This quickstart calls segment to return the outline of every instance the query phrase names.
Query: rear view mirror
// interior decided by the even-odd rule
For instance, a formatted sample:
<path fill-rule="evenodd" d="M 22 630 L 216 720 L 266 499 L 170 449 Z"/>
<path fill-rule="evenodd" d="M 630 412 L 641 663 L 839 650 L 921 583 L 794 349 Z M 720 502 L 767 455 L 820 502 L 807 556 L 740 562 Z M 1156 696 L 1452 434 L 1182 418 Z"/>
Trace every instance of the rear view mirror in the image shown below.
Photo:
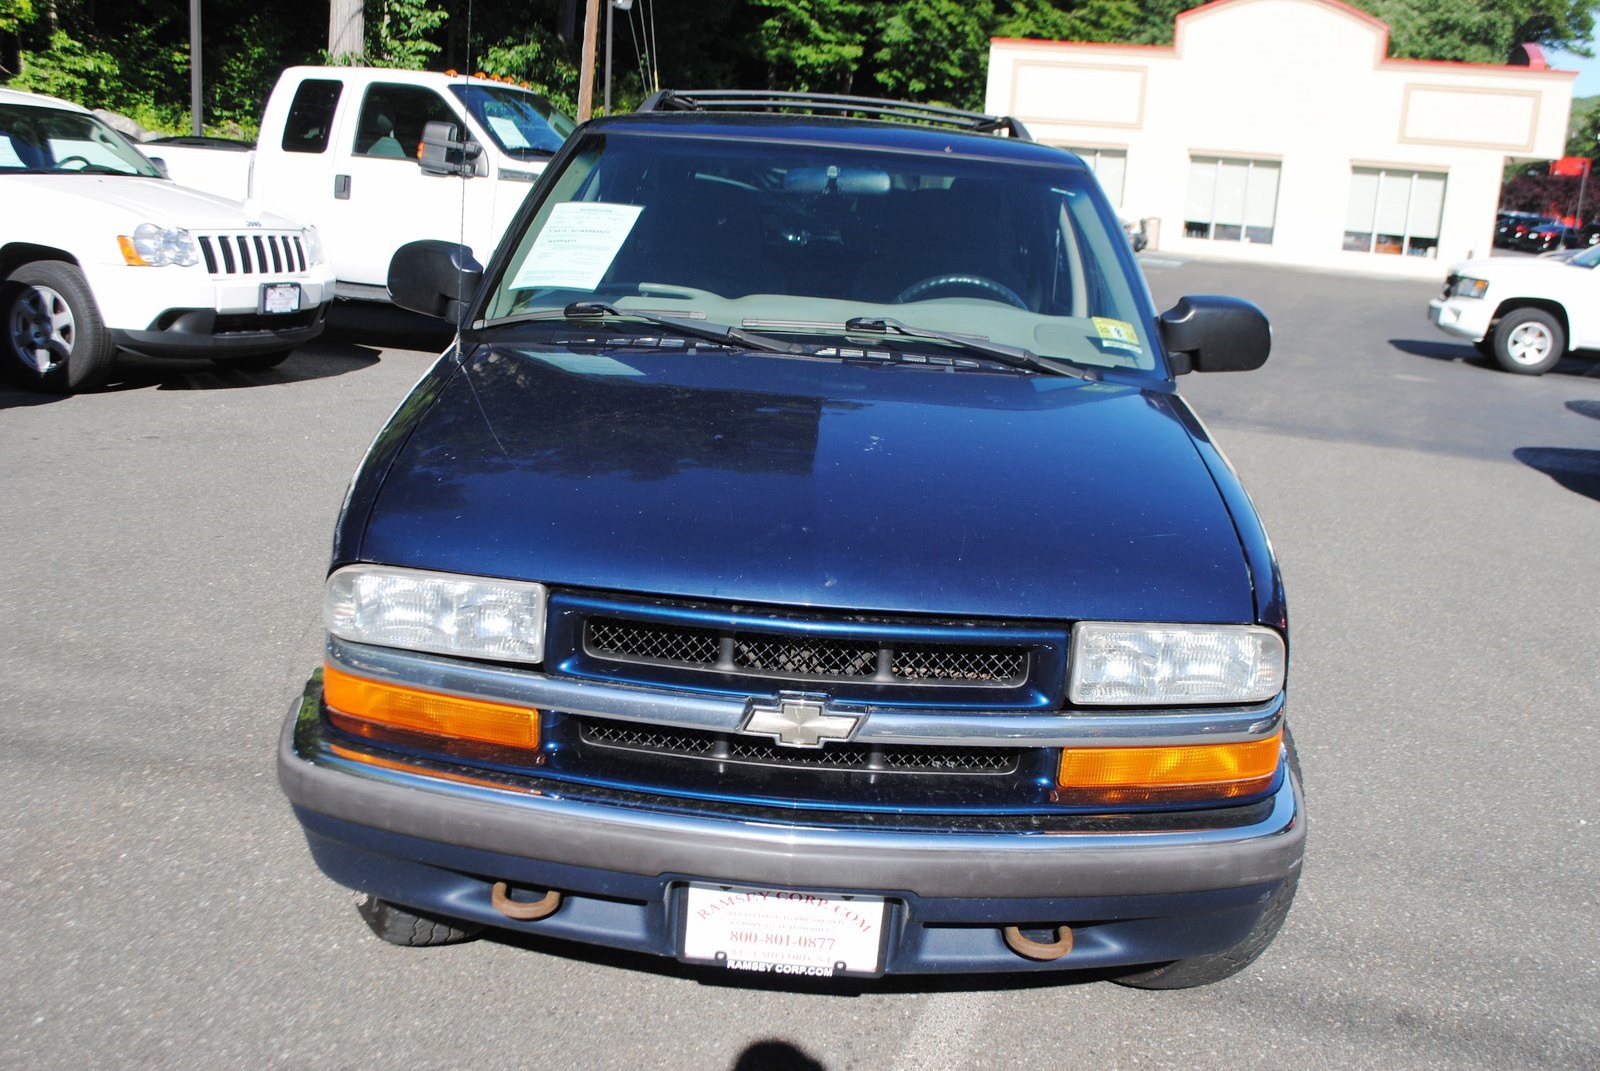
<path fill-rule="evenodd" d="M 888 194 L 892 185 L 888 173 L 879 169 L 830 166 L 792 169 L 784 175 L 784 190 L 789 193 L 806 194 L 839 193 L 856 196 Z"/>
<path fill-rule="evenodd" d="M 423 240 L 402 245 L 392 258 L 387 279 L 387 286 L 392 300 L 398 306 L 459 325 L 482 279 L 483 269 L 467 246 L 438 240 Z"/>
<path fill-rule="evenodd" d="M 1268 358 L 1271 347 L 1271 329 L 1266 317 L 1256 305 L 1237 298 L 1209 295 L 1184 296 L 1160 317 L 1161 336 L 1169 357 L 1173 373 L 1253 370 L 1262 366 Z"/>
<path fill-rule="evenodd" d="M 477 161 L 484 150 L 479 143 L 461 136 L 456 124 L 448 121 L 429 121 L 424 126 L 418 162 L 422 173 L 433 175 L 473 175 L 478 173 Z"/>

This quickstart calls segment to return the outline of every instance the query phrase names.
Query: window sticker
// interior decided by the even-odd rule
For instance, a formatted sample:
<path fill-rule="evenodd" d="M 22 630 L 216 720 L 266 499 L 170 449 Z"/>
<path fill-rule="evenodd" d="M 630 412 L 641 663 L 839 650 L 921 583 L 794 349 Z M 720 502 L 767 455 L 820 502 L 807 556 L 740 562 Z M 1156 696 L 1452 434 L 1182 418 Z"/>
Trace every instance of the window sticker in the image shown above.
<path fill-rule="evenodd" d="M 497 136 L 507 150 L 516 150 L 529 148 L 530 144 L 515 120 L 506 117 L 496 116 L 486 116 L 486 122 Z"/>
<path fill-rule="evenodd" d="M 595 290 L 637 222 L 644 206 L 582 202 L 568 202 L 555 206 L 511 284 L 513 289 L 553 288 Z"/>
<path fill-rule="evenodd" d="M 1092 317 L 1100 342 L 1105 348 L 1124 350 L 1137 354 L 1143 352 L 1134 326 L 1126 321 L 1102 317 Z"/>

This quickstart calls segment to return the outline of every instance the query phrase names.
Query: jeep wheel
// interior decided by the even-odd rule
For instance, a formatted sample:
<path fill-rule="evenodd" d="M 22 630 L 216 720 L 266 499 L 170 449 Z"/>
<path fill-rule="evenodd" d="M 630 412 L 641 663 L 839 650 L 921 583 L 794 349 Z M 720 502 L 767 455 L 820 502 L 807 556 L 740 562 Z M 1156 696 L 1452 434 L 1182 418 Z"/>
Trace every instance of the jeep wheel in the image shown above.
<path fill-rule="evenodd" d="M 416 913 L 393 903 L 368 895 L 363 895 L 357 906 L 358 911 L 373 933 L 388 943 L 406 947 L 427 947 L 458 943 L 472 939 L 480 933 L 483 927 L 464 922 Z"/>
<path fill-rule="evenodd" d="M 1539 375 L 1548 371 L 1558 363 L 1565 351 L 1564 330 L 1552 315 L 1540 309 L 1525 308 L 1511 312 L 1500 320 L 1493 333 L 1493 356 L 1502 369 L 1516 374 Z"/>
<path fill-rule="evenodd" d="M 30 389 L 61 394 L 92 389 L 107 380 L 113 364 L 114 346 L 83 276 L 76 266 L 60 261 L 39 261 L 17 267 L 5 282 L 3 304 L 5 321 L 4 361 L 9 371 Z"/>
<path fill-rule="evenodd" d="M 1284 923 L 1295 895 L 1300 873 L 1298 867 L 1270 896 L 1258 921 L 1246 937 L 1235 946 L 1214 954 L 1183 959 L 1113 978 L 1113 982 L 1127 987 L 1154 990 L 1178 989 L 1202 986 L 1225 979 L 1243 970 L 1256 960 L 1272 942 Z M 1286 727 L 1284 737 L 1288 769 L 1296 784 L 1303 785 L 1298 758 L 1292 736 Z M 1299 819 L 1304 821 L 1303 810 Z"/>

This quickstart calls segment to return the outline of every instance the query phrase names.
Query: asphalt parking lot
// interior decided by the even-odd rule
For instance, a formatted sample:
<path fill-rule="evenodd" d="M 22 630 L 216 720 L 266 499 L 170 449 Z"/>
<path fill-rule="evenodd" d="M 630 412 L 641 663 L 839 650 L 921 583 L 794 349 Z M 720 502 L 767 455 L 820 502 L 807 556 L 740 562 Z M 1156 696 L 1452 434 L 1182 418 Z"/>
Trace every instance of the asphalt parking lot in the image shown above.
<path fill-rule="evenodd" d="M 1086 979 L 913 979 L 736 987 L 678 964 L 514 938 L 425 951 L 393 948 L 368 935 L 346 894 L 316 872 L 272 774 L 281 718 L 319 655 L 321 580 L 339 498 L 368 441 L 447 338 L 422 321 L 382 310 L 341 309 L 331 332 L 268 373 L 130 360 L 107 390 L 58 400 L 0 387 L 0 598 L 7 638 L 0 660 L 0 777 L 8 804 L 0 818 L 1 1053 L 6 1067 L 891 1069 L 1006 1067 L 1246 1069 L 1591 1068 L 1600 1049 L 1600 701 L 1592 672 L 1600 595 L 1600 361 L 1570 359 L 1542 378 L 1508 376 L 1430 327 L 1423 314 L 1438 284 L 1145 256 L 1145 271 L 1161 307 L 1183 293 L 1234 293 L 1258 301 L 1274 321 L 1275 356 L 1255 374 L 1187 378 L 1181 385 L 1251 489 L 1282 557 L 1294 623 L 1290 705 L 1312 812 L 1305 880 L 1281 937 L 1246 973 L 1208 989 L 1139 993 Z"/>

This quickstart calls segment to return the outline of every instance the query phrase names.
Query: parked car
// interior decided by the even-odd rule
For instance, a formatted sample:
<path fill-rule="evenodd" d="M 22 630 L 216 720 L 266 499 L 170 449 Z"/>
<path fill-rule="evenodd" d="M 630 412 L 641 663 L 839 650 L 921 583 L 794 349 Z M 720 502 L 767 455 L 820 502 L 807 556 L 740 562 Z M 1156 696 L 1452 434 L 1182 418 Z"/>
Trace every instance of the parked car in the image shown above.
<path fill-rule="evenodd" d="M 1533 213 L 1510 211 L 1502 211 L 1497 216 L 1496 229 L 1493 245 L 1500 248 L 1528 250 L 1529 246 L 1528 234 L 1531 229 L 1540 228 L 1548 228 L 1559 223 L 1554 218 Z"/>
<path fill-rule="evenodd" d="M 1506 371 L 1536 376 L 1550 370 L 1570 351 L 1600 349 L 1600 275 L 1593 270 L 1600 264 L 1600 245 L 1576 252 L 1529 258 L 1492 258 L 1463 262 L 1450 268 L 1441 296 L 1430 301 L 1429 319 L 1448 334 L 1468 340 Z"/>
<path fill-rule="evenodd" d="M 316 225 L 325 240 L 343 298 L 387 301 L 386 281 L 392 256 L 400 246 L 418 239 L 452 239 L 488 256 L 544 166 L 574 125 L 540 93 L 502 80 L 432 72 L 344 66 L 287 68 L 279 77 L 267 101 L 254 151 L 238 152 L 239 145 L 167 140 L 146 147 L 176 181 L 193 187 L 296 213 Z"/>
<path fill-rule="evenodd" d="M 1564 229 L 1562 245 L 1566 248 L 1573 249 L 1583 249 L 1600 243 L 1600 221 L 1592 221 L 1579 227 L 1568 227 Z"/>
<path fill-rule="evenodd" d="M 1541 217 L 1535 219 L 1519 222 L 1513 229 L 1514 233 L 1511 247 L 1525 252 L 1542 253 L 1562 247 L 1567 230 L 1566 226 L 1558 219 L 1551 217 Z"/>
<path fill-rule="evenodd" d="M 637 113 L 589 121 L 562 148 L 484 271 L 451 242 L 401 249 L 389 282 L 397 304 L 457 322 L 460 335 L 376 438 L 344 501 L 326 588 L 327 654 L 285 723 L 277 767 L 318 866 L 362 894 L 363 917 L 382 938 L 404 946 L 464 939 L 487 926 L 669 956 L 718 970 L 815 975 L 1094 969 L 1129 985 L 1167 989 L 1219 981 L 1255 960 L 1283 924 L 1299 878 L 1306 823 L 1286 704 L 1288 637 L 1284 586 L 1262 525 L 1232 468 L 1175 388 L 1183 372 L 1256 369 L 1268 358 L 1270 331 L 1258 308 L 1234 298 L 1188 297 L 1158 317 L 1116 215 L 1079 157 L 1030 141 L 1017 121 L 885 100 L 717 91 L 656 94 Z"/>
<path fill-rule="evenodd" d="M 280 363 L 297 346 L 320 334 L 333 296 L 333 279 L 315 231 L 290 217 L 176 186 L 120 135 L 83 108 L 54 98 L 0 89 L 0 191 L 6 192 L 6 223 L 0 235 L 0 311 L 5 327 L 0 364 L 29 387 L 57 393 L 91 389 L 109 377 L 118 348 L 158 357 L 202 357 L 236 367 L 264 368 Z"/>

